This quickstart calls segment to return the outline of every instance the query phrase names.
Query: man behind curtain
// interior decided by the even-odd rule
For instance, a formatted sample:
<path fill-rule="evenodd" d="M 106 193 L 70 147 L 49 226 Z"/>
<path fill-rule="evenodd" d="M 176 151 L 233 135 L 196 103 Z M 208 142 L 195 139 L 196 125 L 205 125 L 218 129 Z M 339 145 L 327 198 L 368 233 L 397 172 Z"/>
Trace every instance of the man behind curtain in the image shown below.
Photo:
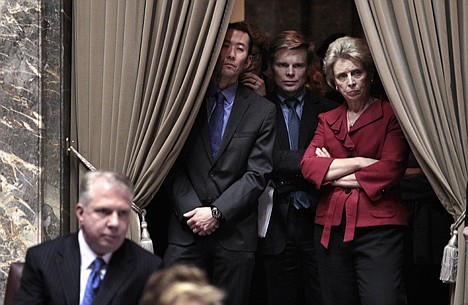
<path fill-rule="evenodd" d="M 207 272 L 213 284 L 226 290 L 227 294 L 225 305 L 246 305 L 248 301 L 254 265 L 254 254 L 257 244 L 257 212 L 258 198 L 265 186 L 272 168 L 272 154 L 274 142 L 275 108 L 273 104 L 249 90 L 238 82 L 239 74 L 250 64 L 251 38 L 247 28 L 238 23 L 229 25 L 212 79 L 196 121 L 183 149 L 166 182 L 173 205 L 173 213 L 169 222 L 168 247 L 164 256 L 164 265 L 170 265 L 177 262 L 197 265 Z M 223 103 L 223 114 L 221 140 L 213 141 L 214 137 L 210 127 L 216 112 L 217 103 Z"/>
<path fill-rule="evenodd" d="M 130 219 L 131 205 L 133 198 L 133 187 L 128 179 L 122 175 L 111 172 L 87 172 L 81 183 L 79 201 L 76 206 L 76 214 L 80 224 L 80 231 L 36 246 L 27 251 L 25 266 L 22 274 L 21 285 L 14 299 L 14 305 L 44 305 L 48 304 L 67 305 L 87 304 L 112 305 L 129 305 L 138 303 L 147 279 L 155 271 L 160 267 L 161 259 L 125 238 Z M 103 265 L 97 272 L 100 284 L 92 290 L 93 297 L 88 294 L 88 280 L 92 278 L 93 266 L 97 260 L 101 260 Z"/>
<path fill-rule="evenodd" d="M 318 199 L 318 193 L 314 187 L 302 177 L 300 162 L 318 124 L 318 114 L 336 108 L 338 104 L 323 98 L 309 90 L 306 90 L 306 84 L 312 62 L 312 54 L 309 47 L 309 42 L 300 32 L 289 30 L 278 34 L 270 43 L 270 64 L 276 91 L 266 97 L 277 106 L 277 133 L 274 151 L 274 164 L 272 176 L 275 188 L 273 210 L 268 230 L 265 238 L 259 240 L 259 251 L 260 263 L 264 269 L 266 287 L 269 305 L 318 305 L 322 304 L 315 251 L 313 243 L 315 210 Z M 297 121 L 295 126 L 293 120 Z"/>

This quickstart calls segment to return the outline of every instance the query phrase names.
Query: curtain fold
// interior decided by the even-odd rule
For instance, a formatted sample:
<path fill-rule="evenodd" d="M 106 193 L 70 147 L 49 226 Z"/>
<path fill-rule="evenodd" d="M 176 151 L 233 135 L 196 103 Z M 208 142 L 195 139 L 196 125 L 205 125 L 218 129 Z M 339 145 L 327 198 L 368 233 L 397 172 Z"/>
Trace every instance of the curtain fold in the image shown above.
<path fill-rule="evenodd" d="M 175 0 L 170 7 L 166 1 L 158 1 L 156 11 L 158 16 L 165 16 L 165 20 L 159 20 L 154 26 L 154 34 L 148 37 L 151 47 L 147 52 L 147 72 L 140 74 L 138 80 L 141 89 L 137 93 L 136 100 L 142 100 L 145 107 L 142 111 L 135 112 L 131 119 L 135 123 L 134 136 L 130 137 L 127 147 L 130 151 L 125 161 L 126 173 L 135 181 L 137 205 L 144 206 L 151 200 L 177 156 L 189 132 L 200 106 L 214 66 L 220 47 L 218 37 L 224 36 L 231 11 L 225 12 L 227 1 L 181 1 L 176 4 Z"/>
<path fill-rule="evenodd" d="M 461 0 L 454 1 L 422 0 L 354 0 L 381 79 L 410 145 L 417 159 L 443 205 L 454 218 L 459 217 L 466 208 L 466 193 L 468 150 L 467 120 L 468 100 L 468 2 Z M 465 256 L 459 255 L 457 282 L 452 295 L 452 304 L 462 304 L 468 301 Z M 464 243 L 459 242 L 460 253 L 464 253 Z M 463 240 L 459 227 L 459 240 Z"/>
<path fill-rule="evenodd" d="M 72 101 L 71 138 L 80 153 L 98 169 L 113 170 L 127 175 L 135 185 L 135 203 L 140 207 L 146 206 L 156 193 L 180 151 L 200 106 L 218 55 L 234 4 L 234 0 L 189 1 L 185 0 L 142 0 L 136 1 L 116 0 L 110 3 L 104 0 L 80 0 L 73 2 L 74 37 Z M 137 240 L 139 231 L 135 229 L 138 218 L 133 214 L 132 239 Z M 71 173 L 74 177 L 80 173 Z"/>

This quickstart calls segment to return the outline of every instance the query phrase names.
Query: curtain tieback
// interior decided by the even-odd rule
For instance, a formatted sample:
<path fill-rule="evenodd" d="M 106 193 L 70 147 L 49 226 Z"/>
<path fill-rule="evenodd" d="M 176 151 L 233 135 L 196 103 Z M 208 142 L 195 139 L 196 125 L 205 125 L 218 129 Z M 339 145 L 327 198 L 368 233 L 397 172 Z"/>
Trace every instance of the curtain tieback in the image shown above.
<path fill-rule="evenodd" d="M 141 226 L 141 231 L 140 246 L 150 252 L 154 254 L 153 243 L 150 237 L 149 231 L 147 229 L 147 223 L 145 219 L 146 214 L 146 210 L 142 209 L 133 202 L 132 203 L 132 209 L 141 217 L 140 228 Z M 74 153 L 79 160 L 83 163 L 88 170 L 92 171 L 96 171 L 97 169 L 82 155 L 71 145 L 67 145 L 70 152 Z M 67 137 L 67 144 L 69 141 Z"/>
<path fill-rule="evenodd" d="M 440 280 L 444 283 L 456 283 L 458 260 L 458 229 L 464 220 L 466 215 L 466 209 L 457 219 L 451 226 L 451 237 L 447 245 L 445 246 L 441 265 Z"/>

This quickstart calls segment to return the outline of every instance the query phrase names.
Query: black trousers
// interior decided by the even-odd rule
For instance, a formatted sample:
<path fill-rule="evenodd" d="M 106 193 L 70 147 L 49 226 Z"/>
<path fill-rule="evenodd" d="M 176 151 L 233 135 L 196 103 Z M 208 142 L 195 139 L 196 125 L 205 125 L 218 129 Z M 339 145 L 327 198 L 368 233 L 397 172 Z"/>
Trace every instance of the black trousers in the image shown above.
<path fill-rule="evenodd" d="M 314 225 L 314 215 L 311 209 L 306 210 L 302 208 L 298 210 L 291 205 L 288 211 L 288 225 L 287 240 L 285 249 L 278 255 L 262 255 L 261 260 L 262 266 L 264 271 L 268 305 L 322 305 L 319 277 L 313 239 Z"/>
<path fill-rule="evenodd" d="M 230 251 L 223 248 L 213 236 L 198 237 L 196 242 L 187 246 L 169 244 L 164 256 L 163 265 L 167 266 L 179 263 L 198 266 L 206 272 L 211 281 L 214 286 L 221 288 L 226 292 L 225 305 L 245 305 L 249 303 L 250 292 L 255 262 L 255 252 L 234 251 Z"/>
<path fill-rule="evenodd" d="M 402 226 L 388 225 L 360 228 L 356 228 L 354 240 L 350 242 L 343 242 L 344 234 L 344 220 L 339 227 L 333 227 L 328 249 L 319 244 L 324 226 L 316 225 L 315 230 L 315 243 L 322 289 L 323 304 L 328 305 L 401 305 L 406 304 L 406 299 L 403 281 L 404 249 L 404 242 L 406 227 Z"/>

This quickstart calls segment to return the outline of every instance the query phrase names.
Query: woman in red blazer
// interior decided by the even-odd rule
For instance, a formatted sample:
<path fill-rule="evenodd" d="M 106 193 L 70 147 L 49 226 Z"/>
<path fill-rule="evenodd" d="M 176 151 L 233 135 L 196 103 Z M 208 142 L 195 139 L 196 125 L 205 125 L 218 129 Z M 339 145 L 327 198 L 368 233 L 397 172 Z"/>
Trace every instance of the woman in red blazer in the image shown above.
<path fill-rule="evenodd" d="M 314 137 L 302 159 L 301 166 L 304 178 L 314 183 L 317 189 L 322 191 L 316 214 L 315 242 L 324 304 L 343 305 L 404 304 L 404 292 L 402 274 L 404 255 L 404 237 L 407 213 L 400 196 L 399 182 L 406 169 L 408 154 L 408 146 L 391 106 L 388 102 L 371 96 L 370 89 L 374 73 L 372 57 L 366 43 L 359 38 L 343 37 L 332 43 L 327 52 L 324 62 L 327 83 L 342 94 L 346 102 L 340 107 L 319 115 L 320 121 Z"/>

